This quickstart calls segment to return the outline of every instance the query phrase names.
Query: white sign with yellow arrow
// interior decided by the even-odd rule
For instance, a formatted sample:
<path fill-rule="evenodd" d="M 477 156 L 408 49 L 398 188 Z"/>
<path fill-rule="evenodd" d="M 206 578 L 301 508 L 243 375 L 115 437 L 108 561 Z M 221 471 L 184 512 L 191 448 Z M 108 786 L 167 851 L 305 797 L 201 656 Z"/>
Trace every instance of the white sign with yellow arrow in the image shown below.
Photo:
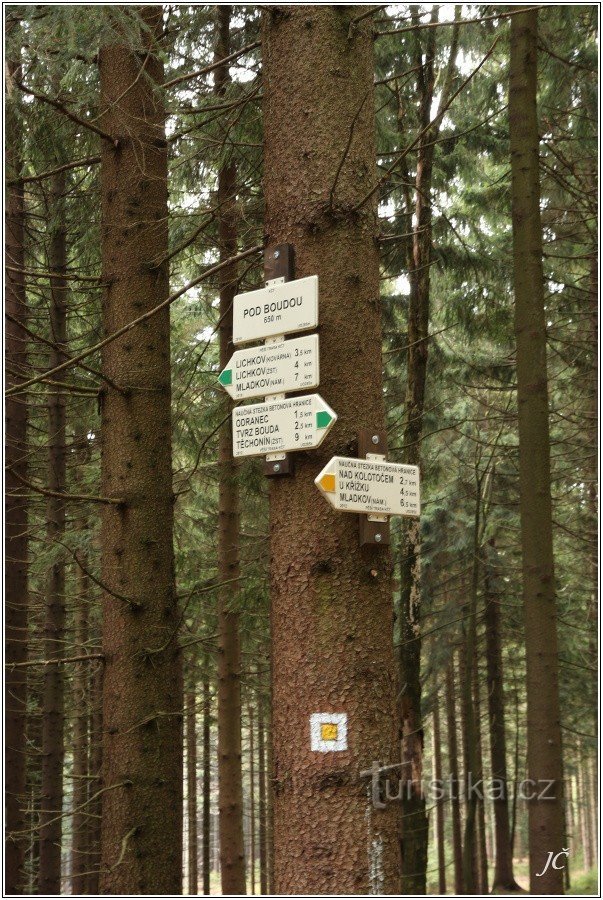
<path fill-rule="evenodd" d="M 347 458 L 334 456 L 315 479 L 315 483 L 321 492 L 336 510 L 360 514 L 420 516 L 419 467 L 366 459 Z"/>

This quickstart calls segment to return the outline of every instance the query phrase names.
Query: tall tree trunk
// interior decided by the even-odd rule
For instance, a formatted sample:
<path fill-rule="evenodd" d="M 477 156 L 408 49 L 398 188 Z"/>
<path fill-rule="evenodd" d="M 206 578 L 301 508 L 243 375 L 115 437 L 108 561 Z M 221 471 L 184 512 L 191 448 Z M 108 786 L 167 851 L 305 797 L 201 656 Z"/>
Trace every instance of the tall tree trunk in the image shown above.
<path fill-rule="evenodd" d="M 88 807 L 89 785 L 89 708 L 90 702 L 89 679 L 89 662 L 84 661 L 74 664 L 73 687 L 73 800 L 71 863 L 71 886 L 73 895 L 87 893 L 88 873 L 90 868 L 89 851 L 89 811 Z M 88 614 L 90 599 L 90 580 L 87 574 L 88 565 L 87 554 L 81 552 L 79 557 L 83 568 L 77 567 L 76 572 L 77 596 L 74 617 L 75 645 L 77 655 L 88 653 L 88 633 L 89 629 Z M 88 527 L 87 517 L 79 516 L 77 522 L 78 534 L 83 535 Z"/>
<path fill-rule="evenodd" d="M 274 782 L 275 893 L 395 893 L 399 886 L 398 811 L 395 804 L 371 812 L 367 836 L 366 795 L 358 788 L 357 773 L 374 759 L 389 762 L 400 756 L 393 726 L 397 690 L 392 645 L 392 585 L 389 552 L 378 545 L 359 548 L 357 518 L 336 512 L 318 497 L 313 478 L 334 454 L 355 446 L 359 427 L 384 429 L 379 290 L 379 261 L 375 236 L 375 203 L 366 196 L 375 184 L 374 63 L 370 18 L 352 23 L 359 10 L 340 6 L 292 6 L 265 10 L 263 18 L 266 235 L 268 246 L 287 241 L 296 249 L 296 276 L 318 275 L 320 288 L 321 395 L 337 410 L 339 422 L 318 450 L 297 455 L 295 475 L 273 479 L 270 488 Z M 347 749 L 330 754 L 311 750 L 310 715 L 335 712 L 347 715 Z M 291 564 L 291 547 L 296 546 L 295 565 Z"/>
<path fill-rule="evenodd" d="M 202 863 L 203 895 L 210 895 L 210 888 L 211 862 L 210 856 L 211 844 L 211 710 L 211 698 L 209 676 L 206 672 L 203 678 L 203 738 L 202 803 Z"/>
<path fill-rule="evenodd" d="M 266 705 L 266 788 L 266 843 L 267 893 L 274 894 L 274 764 L 272 718 L 270 697 Z M 270 672 L 272 665 L 270 661 Z"/>
<path fill-rule="evenodd" d="M 219 590 L 218 607 L 219 632 L 218 675 L 218 756 L 220 831 L 220 860 L 223 894 L 246 894 L 243 822 L 242 752 L 241 743 L 241 653 L 237 605 L 239 569 L 239 537 L 240 519 L 237 468 L 232 455 L 231 400 L 224 397 L 223 411 L 227 417 L 219 435 L 219 487 L 218 572 L 220 581 L 227 584 Z M 226 160 L 218 172 L 218 228 L 220 261 L 236 255 L 237 243 L 236 194 L 236 168 L 234 162 Z M 236 265 L 231 265 L 220 271 L 220 367 L 225 369 L 234 349 L 232 342 L 232 307 L 237 285 Z M 216 62 L 229 55 L 231 6 L 224 5 L 217 8 L 217 37 L 215 51 Z M 228 65 L 219 65 L 215 71 L 215 89 L 218 97 L 223 98 L 229 80 Z"/>
<path fill-rule="evenodd" d="M 25 887 L 23 869 L 26 840 L 26 740 L 27 680 L 26 669 L 19 665 L 26 661 L 28 649 L 28 508 L 22 479 L 27 477 L 27 443 L 28 401 L 25 392 L 7 396 L 5 407 L 5 681 L 4 741 L 5 755 L 5 889 L 8 894 L 22 893 Z M 5 157 L 7 178 L 16 182 L 7 184 L 5 198 L 5 309 L 10 317 L 5 323 L 5 379 L 7 388 L 11 388 L 27 378 L 27 337 L 20 327 L 27 319 L 25 282 L 24 221 L 23 184 L 21 180 L 21 124 L 15 104 L 14 81 L 21 78 L 20 64 L 9 59 L 5 81 Z"/>
<path fill-rule="evenodd" d="M 437 799 L 436 804 L 436 824 L 438 871 L 438 889 L 440 894 L 446 894 L 445 834 L 444 815 L 445 808 L 443 799 Z M 442 784 L 442 762 L 440 720 L 439 693 L 435 695 L 433 715 L 433 744 L 435 781 L 438 786 Z"/>
<path fill-rule="evenodd" d="M 197 822 L 197 761 L 196 708 L 196 697 L 195 684 L 192 690 L 188 692 L 186 708 L 187 776 L 187 806 L 188 828 L 188 893 L 196 895 L 198 891 L 198 845 Z"/>
<path fill-rule="evenodd" d="M 103 717 L 103 665 L 96 665 L 91 676 L 91 697 L 89 750 L 90 796 L 88 811 L 89 815 L 89 836 L 88 855 L 89 861 L 87 894 L 99 894 L 99 874 L 100 868 L 102 795 L 98 793 L 102 790 L 102 757 L 103 737 L 102 733 Z"/>
<path fill-rule="evenodd" d="M 477 803 L 477 830 L 479 867 L 478 865 L 479 881 L 479 892 L 483 895 L 488 894 L 488 858 L 486 844 L 485 793 L 483 788 L 484 782 L 483 747 L 481 709 L 481 696 L 479 680 L 478 653 L 478 648 L 476 643 L 474 659 L 473 676 L 473 692 L 476 722 L 476 739 L 477 779 L 483 786 Z"/>
<path fill-rule="evenodd" d="M 493 537 L 487 545 L 484 562 L 485 628 L 488 701 L 490 732 L 491 771 L 494 784 L 493 804 L 495 825 L 495 862 L 492 890 L 516 891 L 520 889 L 514 878 L 509 818 L 505 720 L 505 706 L 503 684 L 502 639 L 501 631 L 499 575 L 496 564 L 495 541 Z"/>
<path fill-rule="evenodd" d="M 256 829 L 255 814 L 255 768 L 254 711 L 253 704 L 251 701 L 248 706 L 248 715 L 249 723 L 248 727 L 249 743 L 249 791 L 250 825 L 249 829 L 250 835 L 250 848 L 249 852 L 250 880 L 251 895 L 255 895 L 255 874 L 256 852 L 255 829 Z"/>
<path fill-rule="evenodd" d="M 580 754 L 578 768 L 578 777 L 580 804 L 581 838 L 584 866 L 585 870 L 590 870 L 593 865 L 592 843 L 591 839 L 590 822 L 589 795 L 589 787 L 587 775 L 587 761 L 584 755 Z"/>
<path fill-rule="evenodd" d="M 477 640 L 477 605 L 480 562 L 481 504 L 482 481 L 476 470 L 476 490 L 473 535 L 473 558 L 471 583 L 469 591 L 469 602 L 463 608 L 465 613 L 462 628 L 464 639 L 463 651 L 461 655 L 462 664 L 460 674 L 463 727 L 463 741 L 465 764 L 466 810 L 463 846 L 463 880 L 465 893 L 472 894 L 477 891 L 479 875 L 477 851 L 477 814 L 478 800 L 477 793 L 470 788 L 479 781 L 478 736 L 479 724 L 477 720 L 473 692 L 474 671 Z"/>
<path fill-rule="evenodd" d="M 448 756 L 451 790 L 451 799 L 450 803 L 452 828 L 452 838 L 454 873 L 454 893 L 459 894 L 463 893 L 462 846 L 462 833 L 459 788 L 458 751 L 455 690 L 454 656 L 452 656 L 446 671 L 446 698 L 448 749 Z"/>
<path fill-rule="evenodd" d="M 550 852 L 562 851 L 563 835 L 562 809 L 563 776 L 558 675 L 558 646 L 553 548 L 546 334 L 542 260 L 542 235 L 540 211 L 539 142 L 536 99 L 537 69 L 538 13 L 533 10 L 513 15 L 511 22 L 509 112 L 511 159 L 516 351 L 519 436 L 520 506 L 527 679 L 528 778 L 537 783 L 552 782 L 552 799 L 538 799 L 540 792 L 529 803 L 530 847 L 530 890 L 534 893 L 563 893 L 563 871 L 551 867 L 540 877 Z"/>
<path fill-rule="evenodd" d="M 263 696 L 258 691 L 258 762 L 259 784 L 259 804 L 258 808 L 259 820 L 259 849 L 260 871 L 260 894 L 265 896 L 268 892 L 267 847 L 267 809 L 265 736 L 264 723 Z"/>
<path fill-rule="evenodd" d="M 169 309 L 165 307 L 103 348 L 102 369 L 121 389 L 108 386 L 102 398 L 102 437 L 101 482 L 104 496 L 122 501 L 102 505 L 103 650 L 105 661 L 103 700 L 103 764 L 101 893 L 181 893 L 182 881 L 183 706 L 182 665 L 177 636 L 179 622 L 174 573 L 171 447 Z M 164 77 L 156 43 L 162 32 L 162 7 L 127 7 L 133 27 L 126 38 L 116 22 L 113 36 L 99 51 L 102 127 L 116 142 L 101 142 L 102 240 L 103 280 L 107 285 L 102 315 L 107 336 L 163 303 L 168 297 L 168 269 L 164 259 L 168 248 L 167 157 L 165 114 L 158 88 Z M 113 14 L 107 8 L 107 27 Z"/>
<path fill-rule="evenodd" d="M 402 440 L 406 463 L 420 466 L 427 371 L 430 306 L 430 278 L 432 258 L 432 214 L 431 195 L 434 155 L 440 124 L 437 120 L 431 124 L 435 82 L 436 28 L 427 31 L 424 47 L 420 31 L 415 32 L 415 60 L 417 74 L 418 124 L 422 134 L 418 143 L 415 181 L 414 216 L 410 216 L 411 208 L 410 191 L 405 192 L 409 222 L 414 223 L 408 256 L 410 290 L 407 330 L 407 379 Z M 424 742 L 421 708 L 421 536 L 419 519 L 412 519 L 403 526 L 400 554 L 400 599 L 401 643 L 399 655 L 401 694 L 402 776 L 411 789 L 402 791 L 402 892 L 425 894 L 428 841 L 428 824 L 422 787 Z M 458 43 L 458 25 L 455 25 L 439 103 L 444 105 L 450 91 Z M 438 20 L 438 5 L 432 8 L 432 25 Z M 405 119 L 400 109 L 398 115 L 399 128 Z M 413 8 L 413 22 L 418 25 L 418 12 Z"/>
<path fill-rule="evenodd" d="M 597 800 L 598 796 L 597 785 L 597 761 L 591 756 L 588 761 L 589 789 L 591 818 L 590 827 L 592 846 L 593 865 L 597 865 L 598 855 L 598 804 Z"/>
<path fill-rule="evenodd" d="M 60 894 L 64 748 L 64 678 L 62 665 L 55 663 L 44 666 L 42 712 L 42 785 L 41 794 L 39 891 L 43 894 Z M 53 386 L 48 389 L 48 489 L 56 495 L 48 497 L 46 512 L 48 542 L 55 556 L 47 574 L 44 631 L 44 660 L 52 660 L 64 657 L 65 639 L 65 557 L 62 545 L 65 533 L 65 501 L 60 495 L 66 492 L 66 400 L 63 388 Z M 49 211 L 51 222 L 48 269 L 57 275 L 51 277 L 50 330 L 53 347 L 50 352 L 49 365 L 51 369 L 62 362 L 67 341 L 67 281 L 65 277 L 67 264 L 67 235 L 65 223 L 65 197 L 66 179 L 64 172 L 52 177 Z"/>

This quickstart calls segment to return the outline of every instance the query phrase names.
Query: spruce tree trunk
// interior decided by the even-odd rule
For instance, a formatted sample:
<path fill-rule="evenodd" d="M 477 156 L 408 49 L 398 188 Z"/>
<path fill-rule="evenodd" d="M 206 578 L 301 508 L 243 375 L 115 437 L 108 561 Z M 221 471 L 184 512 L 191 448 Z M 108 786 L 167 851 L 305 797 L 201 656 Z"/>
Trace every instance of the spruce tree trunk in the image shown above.
<path fill-rule="evenodd" d="M 438 889 L 440 894 L 446 894 L 446 873 L 444 817 L 445 813 L 444 800 L 440 799 L 436 801 L 436 825 L 438 872 Z M 436 692 L 433 714 L 433 743 L 435 780 L 437 785 L 442 785 L 442 759 L 441 742 L 439 696 Z"/>
<path fill-rule="evenodd" d="M 509 813 L 506 750 L 504 685 L 503 676 L 499 575 L 496 565 L 496 551 L 493 537 L 486 549 L 484 564 L 485 626 L 488 701 L 490 733 L 491 771 L 493 780 L 499 787 L 494 793 L 493 805 L 495 826 L 495 860 L 492 890 L 516 891 L 520 889 L 514 878 L 509 819 Z"/>
<path fill-rule="evenodd" d="M 26 839 L 26 772 L 27 676 L 25 667 L 18 666 L 27 660 L 28 592 L 28 509 L 22 478 L 27 478 L 27 446 L 28 400 L 25 392 L 6 397 L 5 412 L 5 674 L 4 746 L 5 750 L 5 889 L 8 894 L 22 893 L 25 887 L 23 873 Z M 24 220 L 23 183 L 19 180 L 21 173 L 21 125 L 15 103 L 13 80 L 21 77 L 20 66 L 14 61 L 7 61 L 6 81 L 5 154 L 7 179 L 18 179 L 14 184 L 7 184 L 5 198 L 5 309 L 14 321 L 7 319 L 5 325 L 5 383 L 8 390 L 27 378 L 27 337 L 20 327 L 27 319 L 25 283 Z"/>
<path fill-rule="evenodd" d="M 484 895 L 488 893 L 488 860 L 486 844 L 486 824 L 485 815 L 484 788 L 482 788 L 481 795 L 478 799 L 477 806 L 477 839 L 479 866 L 478 864 L 479 884 L 479 892 Z M 477 780 L 484 786 L 483 745 L 481 722 L 481 696 L 479 680 L 478 649 L 476 644 L 474 659 L 473 678 L 473 690 L 476 724 L 476 739 Z"/>
<path fill-rule="evenodd" d="M 378 545 L 359 548 L 357 517 L 334 512 L 319 496 L 313 479 L 334 454 L 353 455 L 359 427 L 384 429 L 378 258 L 374 201 L 363 202 L 375 182 L 374 63 L 370 17 L 351 23 L 366 7 L 294 6 L 265 10 L 263 21 L 266 236 L 268 246 L 283 242 L 295 246 L 297 278 L 313 274 L 319 277 L 321 382 L 320 393 L 337 412 L 339 421 L 318 450 L 296 455 L 294 475 L 273 479 L 270 486 L 274 780 L 274 892 L 337 893 L 395 892 L 399 886 L 398 811 L 395 804 L 371 812 L 367 835 L 367 787 L 357 777 L 374 759 L 388 764 L 400 758 L 394 730 L 396 684 L 392 642 L 392 588 L 389 552 Z M 310 715 L 338 711 L 347 715 L 348 749 L 330 754 L 310 750 Z"/>
<path fill-rule="evenodd" d="M 197 778 L 196 713 L 196 693 L 194 689 L 187 694 L 186 711 L 187 782 L 188 852 L 188 893 L 196 895 L 198 891 L 198 862 L 197 805 Z"/>
<path fill-rule="evenodd" d="M 256 860 L 255 821 L 255 766 L 254 713 L 253 704 L 250 702 L 248 706 L 248 712 L 249 724 L 248 728 L 249 742 L 249 780 L 250 836 L 249 862 L 250 868 L 250 888 L 251 895 L 255 895 L 255 864 Z"/>
<path fill-rule="evenodd" d="M 238 613 L 236 607 L 239 590 L 237 580 L 240 574 L 239 549 L 239 533 L 240 523 L 238 473 L 232 454 L 231 400 L 225 396 L 221 416 L 227 418 L 219 434 L 219 511 L 218 534 L 218 573 L 220 582 L 226 583 L 218 595 L 219 644 L 218 663 L 218 748 L 220 855 L 222 890 L 223 894 L 246 894 L 243 822 L 242 752 L 241 743 L 241 654 Z M 234 162 L 226 160 L 218 172 L 218 228 L 220 261 L 228 259 L 237 253 L 236 191 L 236 168 Z M 224 268 L 220 273 L 220 322 L 219 326 L 220 368 L 225 368 L 234 350 L 232 342 L 232 305 L 237 286 L 237 274 L 235 265 Z M 215 61 L 223 59 L 229 54 L 229 35 L 231 7 L 226 5 L 217 7 L 217 38 L 215 52 Z M 218 97 L 223 97 L 229 79 L 227 63 L 215 69 L 215 89 Z"/>
<path fill-rule="evenodd" d="M 181 660 L 177 637 L 179 621 L 174 576 L 171 447 L 169 310 L 165 308 L 103 348 L 102 369 L 122 390 L 107 388 L 103 396 L 101 478 L 103 496 L 123 499 L 123 504 L 104 504 L 102 516 L 103 648 L 105 662 L 103 696 L 103 764 L 101 893 L 180 893 L 182 885 L 182 736 L 183 696 Z M 134 28 L 127 33 L 133 47 L 119 30 L 100 50 L 101 124 L 117 143 L 101 142 L 101 166 L 103 279 L 107 283 L 102 322 L 108 335 L 165 301 L 169 290 L 167 264 L 162 261 L 168 249 L 167 198 L 167 146 L 165 138 L 165 114 L 160 93 L 163 71 L 155 43 L 162 30 L 162 7 L 127 7 Z"/>
<path fill-rule="evenodd" d="M 513 15 L 511 22 L 511 42 L 509 108 L 511 160 L 517 386 L 519 426 L 520 505 L 527 682 L 528 775 L 534 782 L 551 781 L 553 800 L 535 799 L 529 802 L 530 858 L 530 890 L 534 893 L 563 893 L 563 871 L 549 866 L 545 874 L 539 877 L 550 852 L 561 852 L 563 843 L 563 767 L 561 739 L 555 585 L 553 548 L 546 334 L 542 260 L 542 235 L 540 211 L 539 144 L 536 97 L 537 77 L 538 13 L 534 10 Z"/>
<path fill-rule="evenodd" d="M 481 530 L 481 480 L 476 471 L 476 490 L 473 535 L 473 554 L 472 575 L 469 593 L 469 602 L 463 606 L 464 617 L 467 621 L 461 625 L 464 638 L 460 670 L 462 720 L 463 724 L 463 743 L 465 764 L 466 810 L 463 844 L 463 881 L 465 893 L 472 894 L 479 891 L 479 880 L 477 828 L 478 798 L 476 792 L 470 790 L 471 785 L 479 782 L 478 730 L 479 726 L 475 709 L 473 687 L 477 637 L 477 602 L 480 560 L 479 538 Z"/>
<path fill-rule="evenodd" d="M 457 737 L 454 659 L 453 655 L 446 671 L 446 698 L 447 720 L 448 752 L 449 772 L 451 784 L 451 798 L 450 803 L 452 827 L 452 839 L 454 874 L 454 894 L 463 894 L 462 845 L 462 831 L 459 790 L 459 776 L 458 761 L 459 755 Z"/>
<path fill-rule="evenodd" d="M 265 707 L 266 715 L 266 844 L 267 890 L 269 894 L 274 894 L 274 771 L 272 719 L 269 699 Z"/>
<path fill-rule="evenodd" d="M 90 866 L 89 853 L 89 811 L 88 807 L 89 785 L 88 773 L 89 751 L 89 706 L 90 702 L 89 679 L 89 662 L 74 663 L 73 686 L 73 800 L 71 863 L 71 886 L 73 894 L 86 893 Z M 77 600 L 74 615 L 75 651 L 78 656 L 88 652 L 88 635 L 89 631 L 88 612 L 90 600 L 90 580 L 85 570 L 89 568 L 87 554 L 81 552 L 79 558 L 84 568 L 76 567 Z M 76 525 L 78 534 L 84 535 L 88 525 L 87 516 L 79 516 Z"/>
<path fill-rule="evenodd" d="M 91 702 L 90 721 L 89 766 L 90 779 L 89 794 L 90 798 L 88 810 L 89 814 L 89 838 L 88 853 L 89 861 L 87 894 L 99 894 L 99 872 L 100 868 L 102 795 L 98 795 L 102 788 L 102 724 L 103 692 L 102 688 L 103 676 L 103 665 L 96 665 L 91 676 Z"/>
<path fill-rule="evenodd" d="M 203 733 L 202 790 L 202 863 L 203 895 L 210 895 L 210 887 L 211 862 L 210 858 L 211 840 L 211 808 L 210 804 L 211 792 L 211 701 L 209 677 L 205 674 L 203 680 Z"/>
<path fill-rule="evenodd" d="M 260 871 L 260 895 L 266 895 L 268 891 L 267 844 L 267 805 L 266 772 L 265 736 L 264 723 L 263 697 L 259 693 L 258 700 L 258 762 L 259 784 L 259 805 L 258 809 L 259 819 L 259 849 Z"/>
<path fill-rule="evenodd" d="M 42 710 L 42 783 L 41 790 L 39 892 L 43 894 L 61 894 L 61 858 L 64 746 L 64 674 L 62 665 L 54 663 L 44 666 Z M 49 212 L 51 223 L 48 263 L 49 271 L 57 274 L 50 279 L 50 338 L 54 344 L 50 352 L 49 365 L 51 369 L 63 361 L 67 338 L 67 281 L 65 277 L 67 264 L 67 235 L 65 223 L 65 172 L 52 178 Z M 44 660 L 63 658 L 65 646 L 65 553 L 61 545 L 64 539 L 66 514 L 64 498 L 55 495 L 48 497 L 46 510 L 47 540 L 55 557 L 47 573 L 44 630 Z M 58 495 L 66 493 L 66 402 L 64 390 L 57 386 L 51 386 L 48 398 L 48 489 Z"/>

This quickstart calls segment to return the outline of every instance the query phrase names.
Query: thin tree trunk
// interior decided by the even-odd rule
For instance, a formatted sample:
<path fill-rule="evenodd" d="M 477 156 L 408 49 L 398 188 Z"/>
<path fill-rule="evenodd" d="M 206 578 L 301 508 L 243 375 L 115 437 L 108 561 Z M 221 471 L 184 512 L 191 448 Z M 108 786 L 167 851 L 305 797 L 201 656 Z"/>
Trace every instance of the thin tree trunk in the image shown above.
<path fill-rule="evenodd" d="M 83 661 L 74 665 L 73 684 L 73 801 L 71 863 L 71 886 L 73 895 L 86 893 L 90 866 L 89 853 L 89 811 L 88 806 L 89 784 L 88 776 L 89 752 L 89 706 L 90 702 L 89 679 L 89 662 Z M 89 629 L 88 614 L 90 599 L 90 580 L 86 572 L 89 568 L 87 554 L 80 552 L 79 558 L 83 566 L 76 568 L 77 597 L 74 618 L 75 642 L 76 654 L 85 654 L 88 650 L 88 633 Z M 79 516 L 76 526 L 79 535 L 84 535 L 89 523 L 86 516 Z"/>
<path fill-rule="evenodd" d="M 267 818 L 266 765 L 265 742 L 263 696 L 258 692 L 258 763 L 259 785 L 259 805 L 258 809 L 259 821 L 259 849 L 260 871 L 260 894 L 265 896 L 268 892 L 267 849 Z"/>
<path fill-rule="evenodd" d="M 203 895 L 210 895 L 210 888 L 211 862 L 210 856 L 211 844 L 211 710 L 211 700 L 209 676 L 205 672 L 203 680 L 203 758 L 202 791 L 202 863 Z"/>
<path fill-rule="evenodd" d="M 487 546 L 484 563 L 485 625 L 488 700 L 490 732 L 491 770 L 494 786 L 493 803 L 495 826 L 495 862 L 493 882 L 493 890 L 520 891 L 514 877 L 509 818 L 505 720 L 505 706 L 503 684 L 502 641 L 500 615 L 500 598 L 499 575 L 496 564 L 495 542 L 493 537 Z"/>
<path fill-rule="evenodd" d="M 249 743 L 249 796 L 250 818 L 250 850 L 249 854 L 250 872 L 251 894 L 255 896 L 255 873 L 256 851 L 255 828 L 256 830 L 255 813 L 255 758 L 254 711 L 253 704 L 250 702 L 248 706 L 248 717 L 249 723 L 248 727 Z"/>
<path fill-rule="evenodd" d="M 443 799 L 437 799 L 436 804 L 436 824 L 438 871 L 438 888 L 440 894 L 446 894 L 446 872 L 445 849 L 445 826 L 444 822 L 445 810 Z M 435 781 L 439 787 L 442 783 L 442 761 L 440 723 L 439 693 L 435 695 L 433 715 L 433 740 Z"/>
<path fill-rule="evenodd" d="M 589 870 L 593 867 L 593 859 L 590 826 L 589 791 L 586 769 L 586 761 L 585 756 L 581 754 L 579 758 L 578 769 L 579 777 L 581 836 L 581 840 L 584 864 L 584 869 Z"/>
<path fill-rule="evenodd" d="M 274 768 L 273 745 L 273 735 L 271 725 L 271 709 L 268 705 L 267 712 L 266 753 L 266 843 L 267 887 L 269 895 L 274 893 Z"/>
<path fill-rule="evenodd" d="M 103 706 L 103 665 L 96 665 L 91 676 L 91 701 L 90 724 L 89 759 L 90 785 L 89 790 L 89 840 L 88 855 L 89 861 L 87 894 L 99 894 L 99 880 L 101 845 L 101 821 L 102 805 L 100 792 L 102 788 Z"/>
<path fill-rule="evenodd" d="M 591 756 L 588 761 L 589 785 L 589 791 L 591 815 L 590 831 L 591 833 L 592 851 L 593 865 L 596 865 L 598 858 L 598 805 L 597 800 L 598 796 L 597 785 L 597 764 L 596 759 Z"/>
<path fill-rule="evenodd" d="M 188 893 L 194 895 L 198 894 L 198 845 L 197 822 L 197 752 L 196 719 L 196 693 L 194 688 L 188 693 L 186 707 L 187 777 L 188 857 Z"/>
<path fill-rule="evenodd" d="M 488 893 L 488 859 L 486 845 L 485 792 L 484 787 L 483 743 L 482 734 L 481 703 L 478 661 L 478 648 L 476 642 L 473 671 L 473 692 L 476 722 L 476 739 L 477 778 L 482 786 L 477 805 L 477 829 L 479 860 L 479 892 L 484 895 Z"/>
<path fill-rule="evenodd" d="M 219 495 L 218 560 L 219 580 L 228 584 L 219 591 L 218 604 L 219 635 L 218 672 L 218 755 L 220 834 L 220 863 L 223 894 L 244 894 L 246 890 L 243 824 L 242 750 L 241 745 L 241 654 L 238 613 L 236 609 L 240 569 L 239 554 L 239 538 L 240 518 L 237 467 L 233 459 L 231 419 L 229 415 L 219 434 Z M 222 164 L 218 174 L 218 228 L 220 261 L 226 260 L 236 254 L 237 243 L 236 194 L 236 168 L 234 162 L 227 160 Z M 225 369 L 234 349 L 232 342 L 232 307 L 237 285 L 236 266 L 228 266 L 220 272 L 220 367 Z M 217 8 L 217 38 L 215 50 L 216 62 L 228 56 L 230 45 L 229 37 L 231 6 L 224 5 Z M 215 69 L 215 91 L 222 99 L 229 81 L 228 64 Z M 221 415 L 229 414 L 232 408 L 232 401 L 225 396 Z"/>
<path fill-rule="evenodd" d="M 530 890 L 534 893 L 563 893 L 563 872 L 551 866 L 540 877 L 550 852 L 561 853 L 563 840 L 563 768 L 561 739 L 555 585 L 553 549 L 546 335 L 542 259 L 542 232 L 540 212 L 539 141 L 536 98 L 537 74 L 538 12 L 533 10 L 513 15 L 511 22 L 511 41 L 509 109 L 511 159 L 517 384 L 519 431 L 520 508 L 527 677 L 528 777 L 537 784 L 550 780 L 553 799 L 534 799 L 529 803 L 530 843 Z"/>
<path fill-rule="evenodd" d="M 183 700 L 182 665 L 177 636 L 179 621 L 174 572 L 171 443 L 169 309 L 165 308 L 103 348 L 102 369 L 121 390 L 108 386 L 102 396 L 102 442 L 101 479 L 103 496 L 122 500 L 121 504 L 103 504 L 101 540 L 102 549 L 104 686 L 103 693 L 103 764 L 101 893 L 178 894 L 182 888 Z M 105 334 L 111 334 L 164 301 L 169 295 L 168 270 L 164 259 L 168 250 L 167 163 L 165 116 L 159 89 L 164 77 L 156 43 L 162 31 L 162 7 L 124 7 L 133 22 L 126 41 L 122 23 L 114 22 L 114 36 L 100 48 L 101 126 L 116 142 L 101 142 L 102 239 L 103 281 L 107 284 L 103 312 Z M 110 6 L 105 12 L 107 29 L 112 23 Z"/>
<path fill-rule="evenodd" d="M 447 721 L 448 753 L 451 798 L 450 802 L 452 829 L 452 839 L 454 874 L 454 893 L 463 894 L 462 843 L 461 814 L 460 809 L 457 730 L 456 713 L 454 656 L 452 656 L 446 671 L 446 699 Z"/>
<path fill-rule="evenodd" d="M 5 770 L 5 889 L 8 894 L 22 893 L 25 887 L 23 870 L 26 840 L 26 771 L 27 679 L 26 668 L 18 666 L 27 660 L 28 650 L 28 506 L 21 478 L 27 478 L 27 444 L 28 400 L 24 392 L 7 397 L 5 407 L 5 711 L 4 726 Z M 17 180 L 21 174 L 21 125 L 14 94 L 14 80 L 20 80 L 21 72 L 18 62 L 8 59 L 5 83 L 5 140 L 7 185 L 5 199 L 5 310 L 13 318 L 5 323 L 5 382 L 8 390 L 27 378 L 27 337 L 20 327 L 27 319 L 25 283 L 24 220 L 23 182 Z"/>
<path fill-rule="evenodd" d="M 392 643 L 392 581 L 388 549 L 377 545 L 359 548 L 357 517 L 334 512 L 319 496 L 313 479 L 334 454 L 356 443 L 359 427 L 384 428 L 379 291 L 379 263 L 375 234 L 375 203 L 366 196 L 374 186 L 375 158 L 372 25 L 368 17 L 352 24 L 356 10 L 345 6 L 291 6 L 264 10 L 262 38 L 264 65 L 264 182 L 267 246 L 288 242 L 296 249 L 296 277 L 318 275 L 320 288 L 321 395 L 338 412 L 338 424 L 317 450 L 295 456 L 295 475 L 272 479 L 270 486 L 270 538 L 272 617 L 272 715 L 274 750 L 274 892 L 279 893 L 395 893 L 399 887 L 399 817 L 396 803 L 375 811 L 367 824 L 365 793 L 358 788 L 357 773 L 375 759 L 391 763 L 400 754 L 393 726 L 397 691 Z M 333 753 L 311 750 L 310 716 L 316 713 L 341 713 L 347 715 L 347 748 Z M 295 565 L 291 565 L 291 547 L 296 546 Z"/>
<path fill-rule="evenodd" d="M 469 594 L 469 602 L 463 607 L 467 621 L 463 623 L 464 647 L 461 655 L 462 665 L 460 672 L 462 717 L 463 721 L 463 742 L 465 762 L 466 811 L 463 846 L 463 880 L 465 893 L 472 894 L 477 891 L 479 875 L 477 852 L 477 814 L 478 798 L 476 792 L 471 790 L 472 785 L 479 781 L 478 738 L 479 725 L 476 719 L 473 691 L 474 672 L 477 641 L 477 602 L 480 560 L 480 548 L 482 485 L 481 478 L 476 469 L 476 490 L 473 533 L 473 555 L 472 576 Z"/>
<path fill-rule="evenodd" d="M 41 794 L 39 892 L 43 894 L 61 894 L 61 857 L 64 749 L 64 682 L 63 667 L 55 663 L 44 667 L 42 714 L 42 785 Z M 65 223 L 65 198 L 66 178 L 64 172 L 52 177 L 50 209 L 51 229 L 48 262 L 49 271 L 58 274 L 51 278 L 50 331 L 53 348 L 50 352 L 49 365 L 51 369 L 63 361 L 67 338 L 67 281 L 65 277 L 67 262 L 67 233 Z M 64 657 L 65 639 L 65 555 L 61 545 L 64 539 L 66 513 L 64 500 L 59 496 L 49 496 L 46 509 L 47 539 L 55 557 L 47 573 L 44 631 L 44 660 L 52 660 Z M 64 390 L 53 385 L 49 388 L 48 409 L 48 489 L 60 495 L 66 491 L 66 402 Z"/>

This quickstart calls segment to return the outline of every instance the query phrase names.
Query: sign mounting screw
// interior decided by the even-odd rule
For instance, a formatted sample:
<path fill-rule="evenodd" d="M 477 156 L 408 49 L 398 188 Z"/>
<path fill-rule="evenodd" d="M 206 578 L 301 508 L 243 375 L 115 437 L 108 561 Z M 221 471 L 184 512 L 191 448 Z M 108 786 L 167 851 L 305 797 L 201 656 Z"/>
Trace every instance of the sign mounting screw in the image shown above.
<path fill-rule="evenodd" d="M 382 539 L 382 537 L 380 533 L 376 533 L 378 534 L 375 534 L 374 538 L 377 543 L 380 543 Z"/>
<path fill-rule="evenodd" d="M 279 472 L 281 467 L 279 463 L 275 463 L 273 467 L 273 468 L 275 472 Z"/>
<path fill-rule="evenodd" d="M 274 253 L 274 258 L 277 259 L 280 257 L 280 252 L 279 250 L 275 250 Z"/>
<path fill-rule="evenodd" d="M 376 445 L 377 444 L 379 443 L 379 439 L 378 435 L 373 435 L 372 438 L 372 443 Z"/>

